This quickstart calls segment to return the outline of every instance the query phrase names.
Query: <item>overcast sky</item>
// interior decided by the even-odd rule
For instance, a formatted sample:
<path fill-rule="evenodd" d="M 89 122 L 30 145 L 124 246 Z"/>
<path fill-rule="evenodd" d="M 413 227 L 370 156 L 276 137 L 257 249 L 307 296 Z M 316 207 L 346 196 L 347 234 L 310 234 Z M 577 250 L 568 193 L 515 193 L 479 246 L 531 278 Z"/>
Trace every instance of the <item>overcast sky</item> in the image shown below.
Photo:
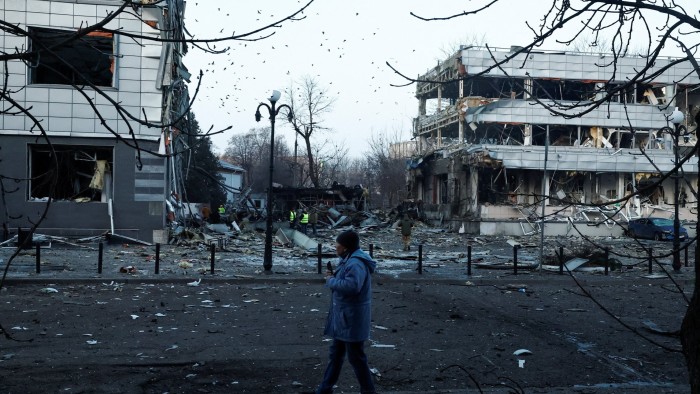
<path fill-rule="evenodd" d="M 533 36 L 525 25 L 526 19 L 536 26 L 550 1 L 504 1 L 480 15 L 437 22 L 424 22 L 410 15 L 411 11 L 425 17 L 448 16 L 487 2 L 483 1 L 448 2 L 418 0 L 368 1 L 315 0 L 306 11 L 303 20 L 284 22 L 281 27 L 270 30 L 274 35 L 267 39 L 251 42 L 230 41 L 216 44 L 217 51 L 230 46 L 228 53 L 221 55 L 207 54 L 191 46 L 184 62 L 193 75 L 192 95 L 199 70 L 205 71 L 203 83 L 194 111 L 202 129 L 207 130 L 212 124 L 216 130 L 232 125 L 232 130 L 212 138 L 216 152 L 222 152 L 233 133 L 243 133 L 255 127 L 270 126 L 266 116 L 259 124 L 254 121 L 255 109 L 260 102 L 266 102 L 272 89 L 283 91 L 306 75 L 313 77 L 337 99 L 334 107 L 322 120 L 322 125 L 332 129 L 323 136 L 345 144 L 354 158 L 369 150 L 367 142 L 374 133 L 403 131 L 404 140 L 411 137 L 412 120 L 417 114 L 418 102 L 415 96 L 415 85 L 399 88 L 390 86 L 407 82 L 385 66 L 387 61 L 406 75 L 416 76 L 425 72 L 447 56 L 447 50 L 476 37 L 492 46 L 504 48 L 529 42 Z M 269 0 L 264 2 L 240 1 L 189 0 L 185 14 L 186 28 L 197 38 L 211 38 L 251 31 L 293 13 L 307 1 Z M 285 136 L 289 145 L 293 142 L 294 134 L 283 116 L 276 124 L 276 134 Z M 563 46 L 552 42 L 542 49 L 562 50 Z M 284 95 L 279 103 L 286 103 Z"/>

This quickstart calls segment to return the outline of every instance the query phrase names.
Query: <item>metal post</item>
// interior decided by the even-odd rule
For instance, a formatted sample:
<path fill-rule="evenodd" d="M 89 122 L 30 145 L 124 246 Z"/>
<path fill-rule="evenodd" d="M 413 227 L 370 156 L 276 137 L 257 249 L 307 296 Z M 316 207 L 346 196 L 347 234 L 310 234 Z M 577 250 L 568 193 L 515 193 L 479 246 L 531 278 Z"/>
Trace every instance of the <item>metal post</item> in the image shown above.
<path fill-rule="evenodd" d="M 318 274 L 322 274 L 322 246 L 320 242 L 317 246 L 317 270 Z"/>
<path fill-rule="evenodd" d="M 652 274 L 653 270 L 653 248 L 650 247 L 648 250 L 648 274 Z"/>
<path fill-rule="evenodd" d="M 680 241 L 679 237 L 680 233 L 679 206 L 679 175 L 680 173 L 678 168 L 676 168 L 674 175 L 673 173 L 674 183 L 674 220 L 673 229 L 674 233 L 673 246 L 673 262 L 672 266 L 674 271 L 679 272 L 681 268 L 680 255 Z M 678 166 L 679 162 L 679 124 L 674 124 L 674 163 L 676 167 Z"/>
<path fill-rule="evenodd" d="M 542 185 L 542 193 L 541 214 L 540 243 L 541 241 L 540 250 L 540 257 L 538 266 L 538 270 L 542 273 L 542 267 L 544 260 L 544 244 L 545 222 L 545 209 L 547 198 L 545 195 L 547 192 L 547 163 L 548 159 L 549 137 L 550 139 L 549 130 L 549 125 L 547 125 L 546 128 L 545 144 L 544 155 L 544 163 Z M 517 273 L 517 267 L 516 269 L 516 275 Z"/>
<path fill-rule="evenodd" d="M 270 140 L 269 174 L 267 195 L 266 208 L 266 226 L 265 243 L 263 267 L 266 274 L 270 274 L 272 271 L 272 242 L 273 220 L 273 185 L 274 163 L 274 143 L 275 121 L 275 106 L 276 102 L 271 101 L 270 118 L 271 129 Z"/>
<path fill-rule="evenodd" d="M 369 245 L 369 254 L 371 258 L 373 258 L 373 254 L 374 246 L 371 242 Z"/>
<path fill-rule="evenodd" d="M 261 102 L 256 109 L 255 118 L 258 123 L 262 118 L 260 111 L 260 107 L 265 107 L 268 111 L 271 128 L 270 141 L 269 173 L 266 206 L 266 226 L 265 239 L 264 258 L 263 265 L 265 274 L 272 274 L 272 243 L 273 221 L 273 185 L 274 163 L 274 157 L 275 151 L 274 147 L 275 139 L 275 118 L 279 110 L 285 108 L 289 111 L 287 119 L 291 122 L 293 118 L 292 108 L 285 104 L 280 105 L 277 109 L 276 104 L 280 97 L 280 92 L 275 89 L 269 99 L 271 106 Z"/>
<path fill-rule="evenodd" d="M 467 247 L 467 275 L 470 276 L 472 275 L 472 247 L 473 246 L 469 245 Z"/>
<path fill-rule="evenodd" d="M 159 274 L 160 256 L 160 249 L 161 245 L 160 243 L 156 243 L 155 256 L 155 274 Z"/>
<path fill-rule="evenodd" d="M 688 252 L 689 247 L 689 243 L 687 243 L 685 244 L 684 255 L 684 263 L 685 267 L 689 267 L 688 255 L 689 251 Z"/>
<path fill-rule="evenodd" d="M 559 274 L 562 275 L 563 275 L 563 271 L 564 265 L 563 246 L 560 246 L 559 249 Z"/>
<path fill-rule="evenodd" d="M 103 264 L 103 248 L 104 250 L 103 242 L 99 242 L 98 245 L 98 270 L 97 268 L 98 274 L 102 274 Z"/>
<path fill-rule="evenodd" d="M 518 245 L 514 245 L 513 248 L 513 259 L 514 271 L 514 275 L 517 275 L 518 271 L 518 252 L 517 254 L 518 249 Z"/>
<path fill-rule="evenodd" d="M 36 245 L 36 271 L 37 275 L 41 270 L 40 265 L 41 255 L 39 242 Z"/>
<path fill-rule="evenodd" d="M 213 244 L 211 246 L 210 244 L 211 254 L 211 266 L 210 271 L 213 276 L 215 269 L 215 256 L 216 246 L 217 245 Z"/>
<path fill-rule="evenodd" d="M 605 255 L 604 270 L 606 277 L 609 273 L 609 249 L 607 248 L 605 248 Z"/>
<path fill-rule="evenodd" d="M 419 244 L 418 251 L 418 273 L 421 274 L 422 274 L 422 261 L 423 245 L 421 244 Z"/>

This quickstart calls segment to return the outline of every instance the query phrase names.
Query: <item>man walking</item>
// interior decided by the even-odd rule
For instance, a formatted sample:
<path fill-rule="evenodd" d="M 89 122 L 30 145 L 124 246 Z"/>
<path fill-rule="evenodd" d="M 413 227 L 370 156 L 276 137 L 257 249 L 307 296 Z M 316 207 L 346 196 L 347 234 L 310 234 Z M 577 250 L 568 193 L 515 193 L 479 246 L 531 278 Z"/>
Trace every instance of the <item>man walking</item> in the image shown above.
<path fill-rule="evenodd" d="M 334 273 L 330 268 L 326 274 L 326 287 L 330 288 L 332 292 L 331 304 L 327 319 L 324 335 L 333 338 L 329 353 L 329 362 L 322 382 L 315 392 L 318 394 L 328 394 L 333 392 L 333 386 L 337 383 L 346 354 L 359 383 L 361 393 L 376 393 L 374 384 L 364 351 L 364 343 L 369 337 L 371 318 L 371 274 L 375 271 L 376 262 L 359 247 L 359 235 L 350 229 L 338 235 L 336 239 L 336 252 L 339 257 L 338 265 Z"/>

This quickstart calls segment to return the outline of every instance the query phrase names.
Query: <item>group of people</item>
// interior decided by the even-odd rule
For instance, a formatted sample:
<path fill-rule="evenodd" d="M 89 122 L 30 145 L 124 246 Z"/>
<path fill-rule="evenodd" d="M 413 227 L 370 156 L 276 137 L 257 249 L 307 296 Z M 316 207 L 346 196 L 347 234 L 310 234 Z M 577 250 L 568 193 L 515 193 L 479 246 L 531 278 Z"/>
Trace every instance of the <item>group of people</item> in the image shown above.
<path fill-rule="evenodd" d="M 313 235 L 316 236 L 317 234 L 317 230 L 318 216 L 317 212 L 313 210 L 309 213 L 306 209 L 298 210 L 290 209 L 289 214 L 289 227 L 300 231 L 304 234 L 307 234 L 308 228 L 310 225 Z"/>

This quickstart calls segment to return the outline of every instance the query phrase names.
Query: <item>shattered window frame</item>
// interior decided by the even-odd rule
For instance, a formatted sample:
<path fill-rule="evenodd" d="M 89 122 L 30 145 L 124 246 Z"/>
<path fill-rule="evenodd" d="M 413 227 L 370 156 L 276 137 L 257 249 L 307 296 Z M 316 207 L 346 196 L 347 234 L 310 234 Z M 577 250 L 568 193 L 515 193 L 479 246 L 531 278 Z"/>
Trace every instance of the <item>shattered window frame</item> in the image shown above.
<path fill-rule="evenodd" d="M 28 149 L 28 180 L 27 197 L 29 201 L 46 201 L 51 195 L 51 183 L 55 177 L 56 186 L 52 200 L 57 201 L 90 202 L 106 202 L 113 198 L 114 182 L 113 170 L 114 162 L 114 147 L 107 146 L 52 145 L 59 167 L 54 167 L 55 161 L 52 157 L 51 149 L 48 145 L 40 144 L 29 144 Z"/>
<path fill-rule="evenodd" d="M 63 45 L 57 46 L 75 31 L 38 27 L 30 27 L 29 49 L 34 50 L 34 44 L 32 37 L 40 40 L 43 45 L 50 48 L 54 53 L 43 51 L 29 65 L 28 84 L 57 85 L 85 85 L 89 82 L 96 86 L 103 87 L 115 87 L 116 61 L 116 42 L 113 33 L 98 31 L 90 32 L 85 36 Z M 61 60 L 67 62 L 77 70 L 73 70 Z"/>

